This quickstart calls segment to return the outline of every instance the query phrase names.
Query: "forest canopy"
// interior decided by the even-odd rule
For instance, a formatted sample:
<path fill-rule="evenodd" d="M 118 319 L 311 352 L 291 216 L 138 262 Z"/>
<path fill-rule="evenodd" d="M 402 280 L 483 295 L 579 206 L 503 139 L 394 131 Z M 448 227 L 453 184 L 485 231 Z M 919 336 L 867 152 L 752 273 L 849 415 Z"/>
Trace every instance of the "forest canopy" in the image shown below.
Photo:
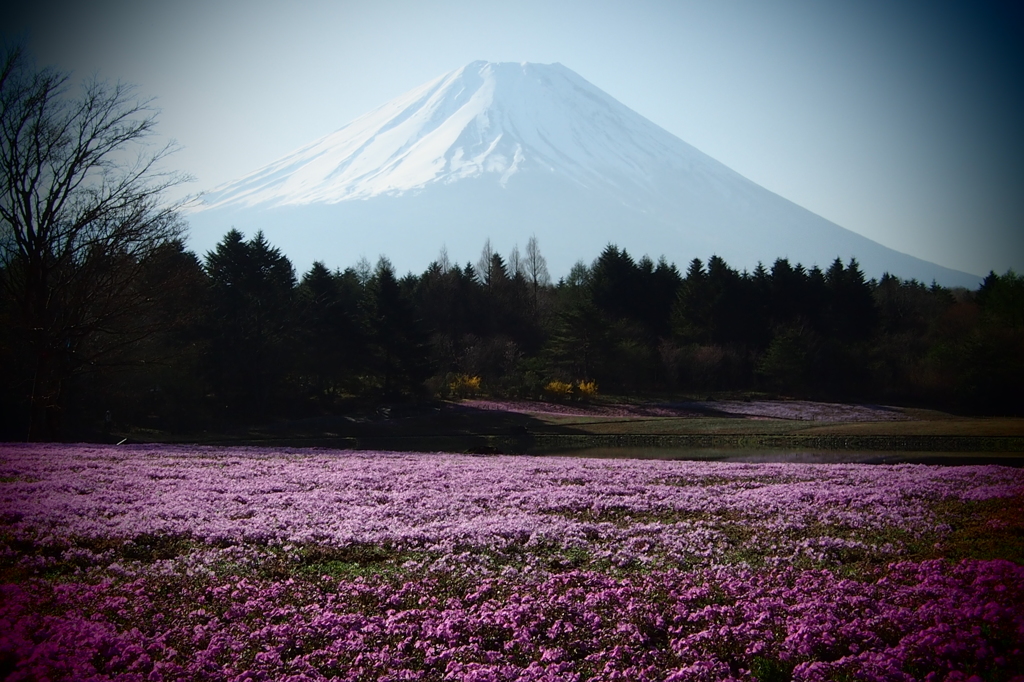
<path fill-rule="evenodd" d="M 214 249 L 200 258 L 172 239 L 138 263 L 144 281 L 160 285 L 149 315 L 162 324 L 119 350 L 119 363 L 70 372 L 62 410 L 69 420 L 60 436 L 100 430 L 112 412 L 120 424 L 180 432 L 344 412 L 354 406 L 457 398 L 476 394 L 525 399 L 592 400 L 596 394 L 671 398 L 716 395 L 763 395 L 930 406 L 975 413 L 1022 413 L 1019 390 L 1024 374 L 1024 277 L 990 273 L 976 291 L 954 290 L 887 275 L 867 280 L 855 259 L 833 261 L 825 270 L 780 259 L 749 272 L 736 270 L 718 256 L 690 261 L 683 272 L 664 259 L 638 258 L 610 244 L 589 265 L 580 260 L 566 277 L 551 282 L 537 241 L 530 238 L 523 257 L 517 247 L 506 259 L 486 242 L 478 263 L 451 264 L 445 251 L 420 274 L 398 275 L 386 257 L 333 271 L 319 261 L 299 277 L 288 258 L 258 233 L 248 238 L 233 228 Z M 23 378 L 4 387 L 4 437 L 24 439 L 32 401 Z M 16 320 L 18 301 L 5 292 L 2 353 L 5 366 L 25 365 L 21 353 L 29 342 Z"/>

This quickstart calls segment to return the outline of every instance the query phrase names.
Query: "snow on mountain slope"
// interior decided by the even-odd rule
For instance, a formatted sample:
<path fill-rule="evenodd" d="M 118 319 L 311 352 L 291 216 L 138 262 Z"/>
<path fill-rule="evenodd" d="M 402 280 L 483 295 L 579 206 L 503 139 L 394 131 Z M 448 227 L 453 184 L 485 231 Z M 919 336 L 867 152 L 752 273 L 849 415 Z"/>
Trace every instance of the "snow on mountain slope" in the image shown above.
<path fill-rule="evenodd" d="M 555 172 L 591 189 L 655 190 L 652 176 L 658 171 L 685 170 L 715 173 L 720 164 L 638 115 L 560 64 L 552 65 L 474 62 L 401 96 L 286 157 L 209 194 L 205 202 L 212 207 L 231 205 L 331 203 L 418 190 L 431 183 L 447 183 L 491 173 L 502 186 L 516 173 L 528 171 Z"/>
<path fill-rule="evenodd" d="M 692 258 L 719 254 L 737 268 L 781 258 L 824 266 L 836 257 L 857 257 L 871 276 L 890 271 L 902 276 L 972 286 L 978 279 L 895 252 L 825 220 L 751 182 L 628 108 L 562 65 L 480 62 L 469 64 L 394 99 L 294 153 L 204 195 L 200 211 L 191 215 L 194 245 L 210 249 L 232 224 L 244 230 L 259 227 L 302 268 L 314 258 L 345 266 L 360 255 L 386 254 L 401 268 L 422 271 L 443 244 L 459 259 L 471 259 L 487 237 L 504 250 L 536 233 L 556 273 L 580 258 L 591 259 L 610 241 L 637 254 L 663 255 L 682 266 Z M 331 243 L 338 244 L 336 258 L 328 250 Z"/>

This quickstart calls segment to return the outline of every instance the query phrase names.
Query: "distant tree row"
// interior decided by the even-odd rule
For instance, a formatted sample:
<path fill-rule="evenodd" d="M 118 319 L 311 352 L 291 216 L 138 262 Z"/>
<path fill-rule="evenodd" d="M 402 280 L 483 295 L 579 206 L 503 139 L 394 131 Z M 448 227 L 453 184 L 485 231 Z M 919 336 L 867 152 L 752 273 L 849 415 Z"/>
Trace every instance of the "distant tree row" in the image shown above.
<path fill-rule="evenodd" d="M 867 281 L 855 260 L 808 269 L 783 259 L 750 272 L 738 272 L 718 257 L 691 260 L 684 274 L 665 260 L 635 259 L 611 244 L 589 265 L 579 261 L 565 278 L 552 283 L 535 238 L 505 259 L 486 243 L 477 264 L 452 265 L 445 251 L 420 275 L 397 276 L 387 258 L 333 272 L 318 261 L 299 280 L 289 259 L 258 233 L 249 239 L 233 229 L 201 260 L 172 238 L 133 265 L 150 296 L 145 310 L 147 334 L 133 334 L 140 321 L 88 335 L 76 353 L 102 349 L 105 360 L 66 365 L 59 420 L 43 438 L 103 428 L 110 412 L 119 423 L 178 432 L 338 412 L 372 403 L 456 397 L 466 388 L 496 396 L 540 399 L 549 385 L 596 385 L 601 394 L 704 397 L 709 394 L 752 393 L 821 399 L 907 403 L 978 412 L 1020 412 L 1024 406 L 1018 389 L 1024 379 L 1024 277 L 990 274 L 977 291 L 953 290 L 888 276 Z M 3 396 L 4 438 L 25 438 L 32 415 L 31 332 L 19 323 L 17 301 L 7 294 L 1 302 L 3 366 L 13 368 Z"/>

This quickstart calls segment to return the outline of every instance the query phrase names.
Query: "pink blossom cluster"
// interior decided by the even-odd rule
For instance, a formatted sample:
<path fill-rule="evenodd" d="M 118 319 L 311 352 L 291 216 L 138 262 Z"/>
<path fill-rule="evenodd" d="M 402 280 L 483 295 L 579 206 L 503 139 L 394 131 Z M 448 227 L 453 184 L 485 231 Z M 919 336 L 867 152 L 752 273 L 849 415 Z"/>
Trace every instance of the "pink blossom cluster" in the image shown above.
<path fill-rule="evenodd" d="M 1024 680 L 1024 568 L 1006 561 L 906 562 L 904 542 L 945 536 L 935 505 L 1024 496 L 1024 472 L 1000 466 L 959 467 L 718 463 L 152 446 L 4 445 L 0 447 L 0 564 L 9 580 L 0 587 L 0 677 L 10 680 L 673 680 Z M 360 575 L 331 571 L 331 557 L 358 563 L 360 551 L 370 551 L 388 570 Z"/>
<path fill-rule="evenodd" d="M 50 585 L 42 582 L 4 586 L 0 604 L 0 663 L 9 669 L 7 680 L 73 679 L 78 680 L 546 680 L 690 681 L 789 679 L 822 682 L 839 679 L 902 681 L 1023 680 L 1024 660 L 1024 569 L 1007 561 L 969 561 L 953 567 L 934 560 L 920 564 L 895 564 L 882 579 L 855 581 L 821 570 L 655 572 L 618 579 L 592 572 L 572 572 L 526 583 L 499 578 L 460 584 L 429 578 L 397 584 L 356 581 L 280 581 L 220 580 L 203 583 L 142 579 L 120 583 Z"/>
<path fill-rule="evenodd" d="M 615 566 L 706 567 L 736 563 L 739 549 L 774 566 L 807 560 L 826 566 L 853 551 L 877 559 L 899 559 L 905 539 L 942 530 L 931 508 L 936 500 L 1008 497 L 1024 493 L 1024 472 L 1002 467 L 958 467 L 725 463 L 348 452 L 148 446 L 133 447 L 8 445 L 0 462 L 0 512 L 13 538 L 49 548 L 51 559 L 61 550 L 79 554 L 91 550 L 67 538 L 134 538 L 142 534 L 190 538 L 216 552 L 251 553 L 270 547 L 287 552 L 311 544 L 334 547 L 367 545 L 416 554 L 416 561 L 478 569 L 537 571 L 552 553 L 586 554 L 589 561 Z"/>

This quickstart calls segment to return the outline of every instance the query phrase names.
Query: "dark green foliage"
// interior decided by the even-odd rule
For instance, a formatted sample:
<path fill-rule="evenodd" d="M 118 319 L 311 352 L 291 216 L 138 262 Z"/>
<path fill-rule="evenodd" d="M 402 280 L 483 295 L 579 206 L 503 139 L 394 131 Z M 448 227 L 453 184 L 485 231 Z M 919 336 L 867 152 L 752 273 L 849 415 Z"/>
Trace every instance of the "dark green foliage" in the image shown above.
<path fill-rule="evenodd" d="M 206 271 L 209 279 L 211 310 L 209 321 L 210 350 L 207 360 L 207 370 L 218 404 L 227 416 L 255 415 L 264 418 L 281 407 L 285 379 L 291 370 L 295 355 L 291 350 L 295 337 L 295 274 L 290 261 L 277 249 L 269 245 L 260 231 L 247 242 L 241 233 L 233 228 L 206 258 Z"/>
<path fill-rule="evenodd" d="M 1024 394 L 1020 391 L 1024 381 L 1024 280 L 1009 270 L 1003 277 L 990 273 L 974 297 L 965 297 L 949 306 L 938 320 L 936 339 L 929 356 L 943 389 L 950 391 L 961 409 L 983 412 L 1004 411 L 1024 412 Z"/>
<path fill-rule="evenodd" d="M 767 290 L 746 273 L 742 274 L 731 268 L 719 256 L 711 256 L 705 271 L 700 259 L 695 259 L 691 262 L 672 310 L 672 327 L 676 339 L 683 343 L 726 345 L 738 344 L 756 346 L 763 342 L 766 308 Z"/>
<path fill-rule="evenodd" d="M 662 260 L 657 266 L 646 256 L 636 263 L 625 250 L 609 245 L 589 269 L 579 263 L 560 289 L 560 309 L 556 317 L 547 351 L 557 370 L 558 378 L 566 381 L 595 380 L 607 390 L 631 393 L 665 385 L 661 378 L 658 341 L 668 334 L 670 313 L 681 280 L 677 270 Z"/>
<path fill-rule="evenodd" d="M 452 266 L 444 254 L 421 275 L 398 278 L 387 259 L 334 272 L 318 261 L 297 281 L 290 261 L 259 233 L 249 239 L 232 229 L 202 263 L 173 239 L 132 261 L 133 285 L 118 296 L 145 296 L 146 305 L 135 305 L 131 324 L 107 333 L 99 328 L 72 348 L 84 358 L 65 387 L 66 422 L 79 437 L 110 438 L 130 427 L 188 431 L 338 413 L 370 403 L 450 395 L 452 385 L 472 379 L 485 395 L 538 398 L 550 382 L 596 381 L 601 393 L 639 394 L 668 391 L 701 396 L 718 391 L 765 391 L 791 397 L 909 403 L 988 413 L 1024 412 L 1019 386 L 1024 385 L 1024 280 L 1012 272 L 988 276 L 977 292 L 949 290 L 887 275 L 867 282 L 855 261 L 834 261 L 825 272 L 780 260 L 740 273 L 718 256 L 689 262 L 685 275 L 663 260 L 639 259 L 610 244 L 590 266 L 580 261 L 556 286 L 547 282 L 535 239 L 523 259 L 516 251 L 508 261 L 487 248 L 478 268 Z M 0 400 L 5 438 L 25 438 L 35 352 L 19 321 L 18 301 L 7 288 L 0 299 L 0 359 L 9 370 Z M 21 265 L 12 261 L 0 273 L 8 281 Z"/>
<path fill-rule="evenodd" d="M 106 413 L 110 413 L 111 426 L 127 423 L 181 430 L 195 429 L 206 422 L 205 386 L 202 380 L 202 360 L 210 347 L 203 326 L 208 314 L 208 292 L 205 274 L 196 256 L 185 249 L 179 240 L 165 245 L 146 261 L 142 274 L 144 285 L 156 297 L 149 322 L 154 331 L 130 346 L 122 349 L 111 364 L 95 364 L 78 379 L 73 397 L 75 417 L 79 428 L 108 428 Z"/>
<path fill-rule="evenodd" d="M 322 262 L 316 262 L 304 276 L 296 292 L 296 344 L 305 350 L 297 359 L 295 368 L 298 380 L 307 397 L 324 409 L 329 409 L 347 395 L 358 393 L 360 369 L 367 363 L 366 343 L 367 335 L 361 305 L 363 293 L 355 271 L 351 269 L 341 272 L 330 272 Z"/>
<path fill-rule="evenodd" d="M 1024 328 L 1024 276 L 1020 276 L 1010 270 L 1001 277 L 992 272 L 986 277 L 978 291 L 977 300 L 987 318 L 992 323 L 1012 329 Z"/>
<path fill-rule="evenodd" d="M 555 321 L 546 349 L 546 358 L 551 369 L 558 378 L 569 379 L 589 379 L 603 374 L 609 360 L 608 353 L 612 342 L 611 333 L 599 310 L 586 295 L 569 289 L 564 294 L 564 300 Z"/>
<path fill-rule="evenodd" d="M 415 281 L 397 280 L 390 262 L 382 257 L 367 285 L 365 304 L 370 356 L 369 367 L 376 378 L 381 396 L 390 400 L 405 392 L 418 392 L 429 373 L 425 340 L 410 296 L 415 287 Z"/>
<path fill-rule="evenodd" d="M 838 257 L 825 274 L 826 304 L 824 315 L 829 335 L 841 341 L 852 341 L 870 338 L 877 322 L 877 311 L 870 286 L 865 280 L 855 259 L 851 259 L 846 269 Z"/>
<path fill-rule="evenodd" d="M 512 395 L 530 395 L 534 392 L 525 385 L 527 372 L 520 364 L 525 355 L 538 353 L 545 336 L 537 303 L 542 299 L 539 291 L 535 293 L 522 268 L 512 272 L 501 256 L 485 248 L 478 271 L 467 264 L 465 270 L 442 262 L 432 263 L 418 281 L 414 296 L 421 327 L 430 339 L 429 351 L 433 377 L 430 383 L 434 391 L 442 393 L 456 374 L 480 377 L 486 390 Z"/>
<path fill-rule="evenodd" d="M 771 343 L 761 358 L 757 371 L 769 388 L 778 391 L 805 395 L 809 393 L 814 383 L 816 367 L 820 350 L 820 340 L 813 331 L 805 327 L 790 327 L 781 329 L 776 333 Z"/>
<path fill-rule="evenodd" d="M 83 375 L 126 362 L 135 346 L 160 331 L 161 282 L 146 273 L 159 250 L 182 235 L 177 206 L 164 200 L 163 193 L 183 178 L 159 170 L 170 147 L 154 151 L 145 144 L 155 127 L 155 114 L 145 101 L 136 100 L 130 87 L 92 80 L 73 92 L 69 74 L 47 68 L 36 70 L 24 50 L 15 46 L 0 53 L 0 310 L 6 330 L 1 341 L 7 381 L 0 405 L 14 411 L 5 425 L 21 438 L 50 439 L 65 437 L 75 417 L 71 402 Z"/>

